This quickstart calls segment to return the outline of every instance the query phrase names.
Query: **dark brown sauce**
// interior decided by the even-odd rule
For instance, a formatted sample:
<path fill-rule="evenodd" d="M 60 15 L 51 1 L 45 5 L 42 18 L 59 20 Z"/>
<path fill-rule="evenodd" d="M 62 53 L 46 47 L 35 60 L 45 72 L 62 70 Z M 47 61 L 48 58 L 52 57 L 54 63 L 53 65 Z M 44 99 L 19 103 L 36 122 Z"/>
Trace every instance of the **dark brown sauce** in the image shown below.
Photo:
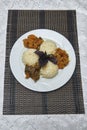
<path fill-rule="evenodd" d="M 26 78 L 31 78 L 36 82 L 38 79 L 39 81 L 40 75 L 40 68 L 39 64 L 35 64 L 34 66 L 30 66 L 26 65 L 25 68 L 25 72 Z"/>

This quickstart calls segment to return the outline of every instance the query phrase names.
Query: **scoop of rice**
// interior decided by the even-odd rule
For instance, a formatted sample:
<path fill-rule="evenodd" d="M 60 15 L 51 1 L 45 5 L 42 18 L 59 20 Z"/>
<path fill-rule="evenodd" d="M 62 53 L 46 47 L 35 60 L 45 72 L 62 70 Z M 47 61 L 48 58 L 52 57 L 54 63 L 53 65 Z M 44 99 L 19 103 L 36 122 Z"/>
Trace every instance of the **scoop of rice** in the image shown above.
<path fill-rule="evenodd" d="M 51 78 L 57 75 L 58 71 L 58 66 L 49 61 L 48 62 L 46 65 L 47 66 L 42 67 L 40 71 L 40 72 L 42 76 L 42 77 L 47 78 Z"/>
<path fill-rule="evenodd" d="M 25 65 L 27 64 L 28 65 L 35 65 L 38 61 L 39 58 L 37 54 L 33 53 L 37 50 L 35 49 L 29 49 L 27 50 L 23 53 L 22 60 Z"/>
<path fill-rule="evenodd" d="M 45 51 L 48 53 L 46 54 L 53 54 L 54 53 L 56 48 L 57 48 L 56 43 L 51 40 L 47 40 L 43 42 L 40 47 L 40 51 L 46 52 Z"/>

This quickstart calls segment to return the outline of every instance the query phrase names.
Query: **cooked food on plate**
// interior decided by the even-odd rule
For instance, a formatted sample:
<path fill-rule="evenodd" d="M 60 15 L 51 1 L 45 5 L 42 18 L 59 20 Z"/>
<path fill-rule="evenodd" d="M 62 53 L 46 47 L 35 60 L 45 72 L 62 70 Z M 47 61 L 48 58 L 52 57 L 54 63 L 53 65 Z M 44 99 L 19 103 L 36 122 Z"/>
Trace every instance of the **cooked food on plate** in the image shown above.
<path fill-rule="evenodd" d="M 51 40 L 47 40 L 43 42 L 40 46 L 40 51 L 46 52 L 48 54 L 54 54 L 55 50 L 57 47 L 56 43 Z"/>
<path fill-rule="evenodd" d="M 39 77 L 47 78 L 51 78 L 55 77 L 58 73 L 59 68 L 60 69 L 64 69 L 69 63 L 69 57 L 68 53 L 64 50 L 63 50 L 57 46 L 55 42 L 51 40 L 45 40 L 40 37 L 39 38 L 33 34 L 32 34 L 27 37 L 27 38 L 23 40 L 24 47 L 28 48 L 27 49 L 24 53 L 23 51 L 22 60 L 22 61 L 25 66 L 25 71 L 24 69 L 25 74 L 25 78 L 28 79 L 28 78 L 32 78 L 35 82 L 41 78 Z"/>
<path fill-rule="evenodd" d="M 33 52 L 37 51 L 35 50 L 37 49 L 29 49 L 27 50 L 23 53 L 22 60 L 25 65 L 30 65 L 28 66 L 32 65 L 33 66 L 37 63 L 38 63 L 39 56 Z"/>
<path fill-rule="evenodd" d="M 39 80 L 40 76 L 40 67 L 38 63 L 37 63 L 33 66 L 26 65 L 25 68 L 25 72 L 26 78 L 30 78 L 30 77 L 35 81 Z"/>
<path fill-rule="evenodd" d="M 58 74 L 58 66 L 55 64 L 49 61 L 48 62 L 45 66 L 41 67 L 40 74 L 43 76 L 41 77 L 48 78 L 52 78 Z"/>
<path fill-rule="evenodd" d="M 57 64 L 59 68 L 59 69 L 63 69 L 64 67 L 68 65 L 69 61 L 69 56 L 66 51 L 59 48 L 58 47 L 55 51 L 54 55 L 57 59 Z"/>
<path fill-rule="evenodd" d="M 42 43 L 43 41 L 43 40 L 40 36 L 39 38 L 32 34 L 30 35 L 25 39 L 23 41 L 25 47 L 27 48 L 31 48 L 38 49 Z"/>

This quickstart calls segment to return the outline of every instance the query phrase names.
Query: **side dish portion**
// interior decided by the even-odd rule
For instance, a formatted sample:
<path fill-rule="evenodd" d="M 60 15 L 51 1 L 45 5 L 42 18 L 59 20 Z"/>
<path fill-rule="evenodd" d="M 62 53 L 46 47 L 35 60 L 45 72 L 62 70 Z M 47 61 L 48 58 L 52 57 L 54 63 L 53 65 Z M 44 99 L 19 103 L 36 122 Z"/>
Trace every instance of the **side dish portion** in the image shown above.
<path fill-rule="evenodd" d="M 33 52 L 37 51 L 35 50 L 37 49 L 29 49 L 27 50 L 23 53 L 22 60 L 25 66 L 26 65 L 33 66 L 37 63 L 38 63 L 39 56 Z"/>
<path fill-rule="evenodd" d="M 41 77 L 48 78 L 52 78 L 58 74 L 58 66 L 55 64 L 49 61 L 48 62 L 44 67 L 41 67 L 40 74 L 43 76 Z"/>
<path fill-rule="evenodd" d="M 50 40 L 47 40 L 43 42 L 40 46 L 40 51 L 46 52 L 48 54 L 54 54 L 56 47 L 57 49 L 56 43 Z"/>
<path fill-rule="evenodd" d="M 43 40 L 40 36 L 39 38 L 32 34 L 30 35 L 25 39 L 23 41 L 25 47 L 30 48 L 39 49 L 39 48 L 43 41 Z"/>

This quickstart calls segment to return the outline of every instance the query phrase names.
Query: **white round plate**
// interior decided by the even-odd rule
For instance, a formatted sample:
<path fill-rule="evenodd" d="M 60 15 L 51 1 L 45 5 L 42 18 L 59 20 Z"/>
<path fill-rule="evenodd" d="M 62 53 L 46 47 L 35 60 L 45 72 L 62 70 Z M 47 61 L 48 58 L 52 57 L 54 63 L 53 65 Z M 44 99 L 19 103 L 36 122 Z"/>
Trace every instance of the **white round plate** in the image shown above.
<path fill-rule="evenodd" d="M 62 35 L 57 32 L 56 32 L 52 30 L 44 29 L 36 29 L 38 30 L 33 30 L 26 33 L 19 38 L 15 43 L 12 48 L 10 55 L 10 64 L 11 70 L 14 76 L 18 81 L 19 82 L 24 86 L 29 89 L 40 92 L 47 92 L 52 91 L 59 88 L 65 84 L 71 77 L 75 69 L 76 61 L 75 53 L 73 48 L 70 42 Z M 27 79 L 25 77 L 24 70 L 24 66 L 22 62 L 22 55 L 23 53 L 26 49 L 23 44 L 23 39 L 27 38 L 28 34 L 29 35 L 32 34 L 33 34 L 37 36 L 38 37 L 42 37 L 44 39 L 49 39 L 54 41 L 55 43 L 56 41 L 57 46 L 58 46 L 63 49 L 66 50 L 69 55 L 70 62 L 69 63 L 64 69 L 60 70 L 59 71 L 57 75 L 53 78 L 49 79 L 43 78 L 42 77 L 36 82 L 34 82 L 31 78 Z"/>

